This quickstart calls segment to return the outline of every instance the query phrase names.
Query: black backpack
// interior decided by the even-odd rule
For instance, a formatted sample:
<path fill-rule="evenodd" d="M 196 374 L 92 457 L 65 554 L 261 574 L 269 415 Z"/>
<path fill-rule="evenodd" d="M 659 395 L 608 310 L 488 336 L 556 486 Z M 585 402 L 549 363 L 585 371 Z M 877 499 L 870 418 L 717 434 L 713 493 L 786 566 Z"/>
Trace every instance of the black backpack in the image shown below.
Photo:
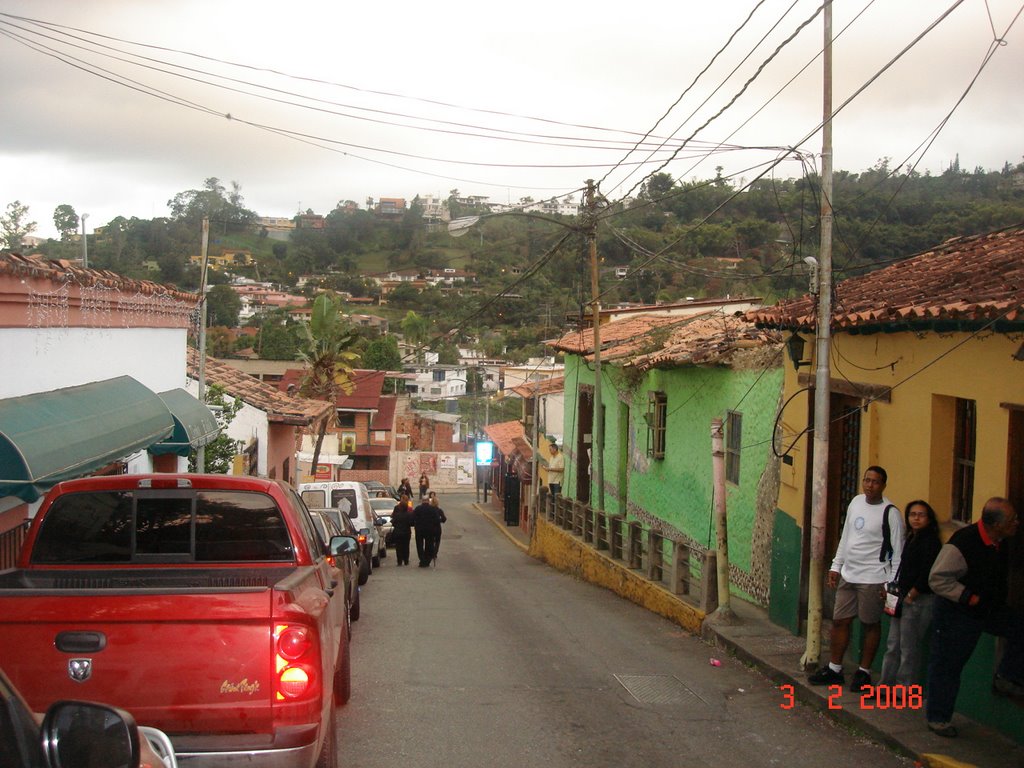
<path fill-rule="evenodd" d="M 889 510 L 895 508 L 895 504 L 890 504 L 885 507 L 883 514 L 883 539 L 879 558 L 880 562 L 891 561 L 894 551 L 891 539 L 891 532 L 889 524 Z"/>

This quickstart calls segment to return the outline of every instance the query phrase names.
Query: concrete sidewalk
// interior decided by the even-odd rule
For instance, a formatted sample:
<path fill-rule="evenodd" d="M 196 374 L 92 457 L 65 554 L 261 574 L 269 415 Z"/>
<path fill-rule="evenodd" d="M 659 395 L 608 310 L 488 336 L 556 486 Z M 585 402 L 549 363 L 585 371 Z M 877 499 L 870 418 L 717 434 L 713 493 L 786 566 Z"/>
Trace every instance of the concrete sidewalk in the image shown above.
<path fill-rule="evenodd" d="M 1024 768 L 1024 747 L 995 731 L 957 714 L 953 721 L 961 735 L 951 740 L 928 732 L 923 712 L 918 709 L 880 709 L 850 693 L 830 697 L 828 688 L 809 686 L 799 664 L 805 648 L 805 640 L 772 623 L 764 609 L 734 598 L 730 601 L 734 616 L 727 620 L 713 613 L 704 620 L 701 633 L 704 640 L 726 650 L 737 659 L 756 668 L 779 686 L 789 686 L 796 701 L 819 710 L 845 726 L 862 733 L 875 741 L 916 760 L 918 764 L 927 768 Z M 474 504 L 475 508 L 504 534 L 512 544 L 528 553 L 530 544 L 529 536 L 518 527 L 505 525 L 501 511 L 488 505 Z M 784 703 L 783 694 L 791 691 L 786 687 L 780 691 L 780 706 Z M 823 756 L 823 765 L 829 761 Z"/>

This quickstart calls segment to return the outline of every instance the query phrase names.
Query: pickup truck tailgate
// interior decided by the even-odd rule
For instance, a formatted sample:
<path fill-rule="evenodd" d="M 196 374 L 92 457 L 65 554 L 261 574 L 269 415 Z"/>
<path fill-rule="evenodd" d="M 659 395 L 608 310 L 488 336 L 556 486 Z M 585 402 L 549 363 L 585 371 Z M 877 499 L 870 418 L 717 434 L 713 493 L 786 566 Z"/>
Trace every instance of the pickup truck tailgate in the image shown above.
<path fill-rule="evenodd" d="M 0 638 L 0 656 L 9 675 L 37 712 L 56 699 L 81 699 L 113 702 L 133 713 L 137 721 L 170 732 L 266 733 L 270 728 L 273 685 L 272 587 L 240 589 L 192 589 L 186 594 L 165 593 L 158 590 L 85 590 L 22 597 L 0 596 L 0 610 L 7 615 Z M 31 600 L 31 609 L 16 603 Z"/>

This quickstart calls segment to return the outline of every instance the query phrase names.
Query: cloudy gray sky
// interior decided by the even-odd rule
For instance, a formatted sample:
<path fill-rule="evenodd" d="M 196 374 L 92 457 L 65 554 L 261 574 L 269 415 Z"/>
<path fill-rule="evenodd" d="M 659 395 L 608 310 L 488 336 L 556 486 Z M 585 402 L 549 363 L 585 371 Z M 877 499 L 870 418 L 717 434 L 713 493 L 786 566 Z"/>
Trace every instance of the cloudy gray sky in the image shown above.
<path fill-rule="evenodd" d="M 166 201 L 211 176 L 240 183 L 247 205 L 262 215 L 291 216 L 301 208 L 326 213 L 340 200 L 463 192 L 505 201 L 573 192 L 593 177 L 610 198 L 624 194 L 660 165 L 675 178 L 711 177 L 716 166 L 749 180 L 780 155 L 780 147 L 795 147 L 815 166 L 820 162 L 822 16 L 795 32 L 819 7 L 821 0 L 727 0 L 711 3 L 652 0 L 522 0 L 516 3 L 444 2 L 331 3 L 313 0 L 0 0 L 0 71 L 4 72 L 0 137 L 0 207 L 15 199 L 29 205 L 40 235 L 53 235 L 52 210 L 64 202 L 89 215 L 89 230 L 119 215 L 149 218 L 167 214 Z M 840 106 L 952 6 L 950 15 L 840 112 L 834 122 L 835 168 L 859 172 L 888 157 L 895 166 L 920 160 L 919 171 L 941 172 L 958 155 L 962 167 L 996 169 L 1022 161 L 1024 30 L 1020 0 L 842 0 L 834 5 L 834 104 Z M 923 157 L 922 146 L 969 87 L 969 92 Z M 803 170 L 795 158 L 777 166 L 776 176 L 797 177 Z M 797 33 L 738 97 L 746 82 L 793 33 Z M 627 152 L 648 130 L 652 135 L 641 152 Z M 1005 39 L 979 73 L 997 38 Z"/>

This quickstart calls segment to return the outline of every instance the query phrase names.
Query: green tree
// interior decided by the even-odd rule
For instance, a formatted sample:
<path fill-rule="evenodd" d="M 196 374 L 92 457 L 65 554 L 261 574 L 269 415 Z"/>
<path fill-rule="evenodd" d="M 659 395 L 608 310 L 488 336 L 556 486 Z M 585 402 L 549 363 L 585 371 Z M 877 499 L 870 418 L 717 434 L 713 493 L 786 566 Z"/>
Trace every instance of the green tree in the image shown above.
<path fill-rule="evenodd" d="M 306 371 L 300 387 L 301 393 L 305 396 L 334 404 L 340 392 L 351 393 L 355 387 L 352 377 L 354 363 L 360 357 L 350 350 L 359 340 L 359 336 L 341 313 L 341 302 L 334 297 L 323 294 L 315 300 L 309 323 L 303 326 L 304 340 L 299 350 L 299 357 L 305 363 Z M 317 466 L 328 420 L 324 419 L 321 423 L 317 435 L 312 462 L 313 467 Z"/>
<path fill-rule="evenodd" d="M 400 370 L 402 363 L 401 355 L 398 348 L 396 336 L 386 335 L 371 340 L 367 345 L 362 356 L 362 363 L 365 368 L 374 370 L 393 371 Z"/>
<path fill-rule="evenodd" d="M 430 325 L 428 320 L 415 312 L 410 310 L 401 321 L 400 325 L 406 343 L 415 345 L 419 347 L 425 343 L 428 337 Z M 417 359 L 422 359 L 422 349 L 418 349 L 416 355 Z"/>
<path fill-rule="evenodd" d="M 74 208 L 68 204 L 61 204 L 54 209 L 53 220 L 55 227 L 60 234 L 62 241 L 68 241 L 75 233 L 79 224 L 79 217 Z"/>
<path fill-rule="evenodd" d="M 207 326 L 224 326 L 232 329 L 238 325 L 238 319 L 242 304 L 241 299 L 236 291 L 227 285 L 215 285 L 207 292 L 208 321 Z"/>
<path fill-rule="evenodd" d="M 226 430 L 243 405 L 242 401 L 227 396 L 222 388 L 216 385 L 209 385 L 204 394 L 204 400 L 207 404 L 218 407 L 214 412 L 221 429 L 217 437 L 204 447 L 204 472 L 215 474 L 227 474 L 231 471 L 234 457 L 237 452 L 235 440 L 226 434 Z M 189 455 L 189 472 L 195 472 L 197 468 L 196 459 L 196 452 L 193 448 Z"/>
<path fill-rule="evenodd" d="M 35 231 L 37 226 L 36 222 L 28 220 L 29 210 L 28 206 L 23 205 L 20 201 L 16 200 L 7 205 L 6 213 L 0 217 L 0 238 L 5 248 L 12 250 L 21 248 L 23 239 Z"/>

